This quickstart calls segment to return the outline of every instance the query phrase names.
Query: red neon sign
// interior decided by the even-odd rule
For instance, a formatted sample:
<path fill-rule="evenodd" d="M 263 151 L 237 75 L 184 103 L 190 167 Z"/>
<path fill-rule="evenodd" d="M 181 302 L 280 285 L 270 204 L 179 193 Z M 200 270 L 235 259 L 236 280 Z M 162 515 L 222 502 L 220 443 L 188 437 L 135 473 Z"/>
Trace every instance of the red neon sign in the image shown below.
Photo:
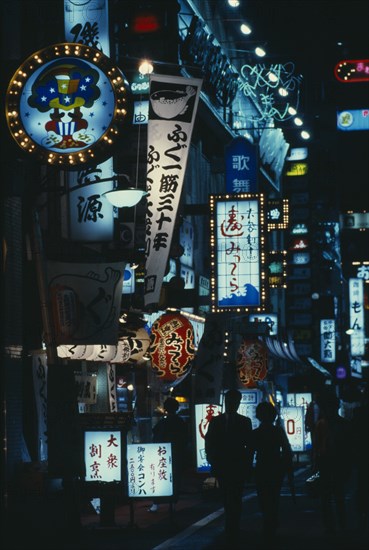
<path fill-rule="evenodd" d="M 369 81 L 369 59 L 365 59 L 363 60 L 345 60 L 341 61 L 335 66 L 334 73 L 337 80 L 344 83 L 349 82 L 360 82 Z"/>

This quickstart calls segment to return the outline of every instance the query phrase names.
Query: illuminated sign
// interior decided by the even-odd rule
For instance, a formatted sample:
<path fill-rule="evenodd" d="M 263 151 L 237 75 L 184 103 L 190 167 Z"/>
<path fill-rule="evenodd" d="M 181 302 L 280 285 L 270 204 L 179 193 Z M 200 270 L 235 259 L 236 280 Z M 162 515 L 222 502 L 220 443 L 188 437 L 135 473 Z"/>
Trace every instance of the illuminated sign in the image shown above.
<path fill-rule="evenodd" d="M 266 314 L 253 314 L 249 315 L 249 321 L 252 322 L 263 322 L 268 324 L 269 328 L 269 336 L 276 336 L 278 332 L 278 318 L 276 314 L 270 313 L 269 314 L 265 313 Z"/>
<path fill-rule="evenodd" d="M 82 43 L 104 52 L 106 55 L 110 55 L 109 32 L 108 0 L 64 0 L 64 21 L 65 37 L 68 42 L 78 43 Z"/>
<path fill-rule="evenodd" d="M 369 213 L 363 212 L 356 213 L 350 212 L 340 216 L 340 224 L 341 228 L 346 229 L 369 229 Z"/>
<path fill-rule="evenodd" d="M 139 443 L 127 445 L 127 471 L 128 497 L 139 498 L 168 497 L 173 495 L 172 456 L 171 443 L 162 443 Z"/>
<path fill-rule="evenodd" d="M 126 89 L 123 75 L 118 67 L 114 66 L 109 58 L 93 48 L 78 44 L 63 43 L 51 46 L 32 54 L 18 69 L 12 78 L 7 90 L 6 105 L 8 127 L 13 137 L 23 151 L 36 155 L 42 162 L 59 165 L 64 168 L 71 168 L 88 163 L 102 155 L 108 157 L 116 140 L 126 114 L 124 107 Z"/>
<path fill-rule="evenodd" d="M 249 311 L 253 310 L 264 311 L 266 302 L 265 274 L 264 199 L 263 195 L 243 194 L 239 195 L 210 195 L 211 226 L 211 260 L 212 272 L 211 283 L 212 289 L 211 294 L 212 312 L 229 311 Z"/>
<path fill-rule="evenodd" d="M 327 363 L 334 363 L 336 359 L 335 345 L 336 341 L 335 326 L 335 319 L 322 319 L 320 322 L 320 353 L 321 361 Z"/>
<path fill-rule="evenodd" d="M 286 259 L 287 253 L 286 251 L 268 251 L 268 284 L 269 288 L 286 288 L 287 270 L 286 272 L 287 263 Z"/>
<path fill-rule="evenodd" d="M 334 72 L 336 79 L 343 83 L 350 82 L 364 82 L 369 81 L 369 59 L 364 59 L 362 60 L 344 60 L 339 62 L 335 67 Z"/>
<path fill-rule="evenodd" d="M 289 208 L 288 199 L 272 199 L 267 201 L 266 206 L 266 211 L 267 227 L 268 231 L 278 229 L 285 229 L 288 227 L 289 219 Z"/>
<path fill-rule="evenodd" d="M 256 192 L 258 189 L 258 166 L 257 147 L 243 137 L 235 137 L 225 149 L 226 173 L 226 191 L 229 193 L 235 193 Z"/>
<path fill-rule="evenodd" d="M 287 169 L 286 174 L 286 176 L 303 176 L 307 174 L 308 172 L 308 165 L 307 163 L 297 162 L 292 162 Z"/>
<path fill-rule="evenodd" d="M 337 129 L 343 131 L 356 131 L 369 130 L 369 108 L 364 108 L 366 109 L 348 110 L 342 111 L 337 113 Z"/>
<path fill-rule="evenodd" d="M 304 160 L 308 157 L 308 149 L 305 147 L 292 147 L 289 152 L 288 156 L 286 157 L 286 161 L 295 161 L 293 162 Z"/>
<path fill-rule="evenodd" d="M 122 452 L 121 431 L 86 431 L 84 439 L 84 454 L 86 473 L 85 481 L 90 482 L 116 482 L 121 481 L 122 459 Z"/>
<path fill-rule="evenodd" d="M 133 112 L 133 119 L 132 121 L 134 125 L 147 124 L 148 124 L 149 114 L 149 101 L 147 100 L 143 100 L 139 101 L 135 101 L 134 103 Z"/>
<path fill-rule="evenodd" d="M 308 233 L 308 229 L 305 223 L 297 223 L 292 225 L 290 233 L 291 233 L 291 235 L 303 234 L 307 234 Z"/>
<path fill-rule="evenodd" d="M 363 279 L 365 281 L 369 281 L 369 261 L 355 262 L 357 261 L 353 262 L 352 261 L 352 266 L 355 273 L 354 277 Z"/>
<path fill-rule="evenodd" d="M 292 255 L 292 259 L 291 263 L 295 265 L 304 265 L 309 263 L 310 261 L 310 254 L 306 252 L 297 252 Z"/>
<path fill-rule="evenodd" d="M 278 192 L 280 189 L 280 181 L 284 165 L 286 155 L 290 145 L 285 141 L 283 131 L 279 128 L 268 128 L 263 130 L 259 142 L 260 170 L 263 174 Z"/>
<path fill-rule="evenodd" d="M 205 435 L 207 432 L 210 420 L 214 417 L 222 413 L 222 409 L 221 405 L 215 404 L 195 404 L 196 447 L 196 456 L 197 472 L 210 472 L 210 465 L 207 460 L 205 450 Z"/>
<path fill-rule="evenodd" d="M 308 248 L 308 240 L 305 238 L 295 238 L 297 239 L 293 239 L 290 247 L 288 248 L 291 250 L 300 250 Z"/>
<path fill-rule="evenodd" d="M 364 307 L 364 283 L 363 279 L 355 278 L 349 278 L 349 285 L 350 315 L 350 329 L 352 333 L 350 336 L 350 348 L 352 356 L 363 356 L 365 352 Z"/>
<path fill-rule="evenodd" d="M 292 407 L 280 407 L 280 415 L 282 419 L 285 431 L 291 446 L 293 452 L 300 451 L 304 451 L 305 449 L 304 440 L 305 442 L 304 431 L 304 408 L 301 406 L 296 406 Z"/>

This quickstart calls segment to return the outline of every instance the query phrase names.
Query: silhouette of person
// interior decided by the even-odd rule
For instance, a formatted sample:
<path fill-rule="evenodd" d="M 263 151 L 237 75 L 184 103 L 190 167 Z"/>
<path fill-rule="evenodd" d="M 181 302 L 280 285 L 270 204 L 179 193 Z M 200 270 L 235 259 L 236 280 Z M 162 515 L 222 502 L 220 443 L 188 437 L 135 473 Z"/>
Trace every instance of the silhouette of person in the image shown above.
<path fill-rule="evenodd" d="M 262 524 L 263 534 L 267 539 L 271 539 L 275 536 L 279 523 L 279 506 L 281 487 L 286 474 L 293 475 L 293 455 L 289 441 L 283 427 L 274 423 L 278 413 L 275 407 L 271 402 L 260 402 L 256 408 L 256 416 L 260 423 L 258 427 L 253 430 L 252 434 L 251 451 L 249 459 L 251 464 L 255 458 L 255 480 L 260 509 L 262 514 Z"/>
<path fill-rule="evenodd" d="M 247 452 L 246 447 L 249 445 L 252 431 L 252 423 L 250 418 L 237 413 L 242 396 L 240 391 L 231 388 L 225 395 L 225 412 L 211 418 L 205 437 L 205 449 L 207 460 L 211 466 L 211 472 L 217 478 L 224 508 L 225 520 L 225 532 L 227 540 L 238 541 L 242 508 L 242 497 L 244 485 L 249 473 L 247 459 Z"/>
<path fill-rule="evenodd" d="M 186 461 L 188 434 L 186 423 L 177 413 L 179 408 L 179 403 L 174 397 L 168 397 L 163 404 L 164 411 L 164 415 L 153 428 L 153 442 L 160 443 L 170 442 L 172 449 L 172 463 L 173 485 L 173 493 L 172 502 L 177 503 L 181 487 L 182 476 Z M 154 500 L 152 505 L 148 511 L 155 512 L 158 508 L 158 503 Z"/>
<path fill-rule="evenodd" d="M 330 532 L 335 531 L 337 527 L 344 528 L 346 523 L 345 498 L 346 483 L 351 471 L 352 438 L 349 421 L 338 415 L 339 405 L 339 400 L 333 392 L 327 392 L 321 399 L 319 403 L 321 415 L 315 426 L 315 438 L 314 459 L 316 467 L 320 474 L 321 509 L 323 525 Z"/>

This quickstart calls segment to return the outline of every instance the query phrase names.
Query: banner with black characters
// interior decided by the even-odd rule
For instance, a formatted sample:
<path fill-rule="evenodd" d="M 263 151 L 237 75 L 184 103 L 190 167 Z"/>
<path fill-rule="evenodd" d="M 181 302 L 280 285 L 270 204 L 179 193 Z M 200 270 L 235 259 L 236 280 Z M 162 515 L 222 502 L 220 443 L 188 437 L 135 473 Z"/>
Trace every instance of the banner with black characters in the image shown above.
<path fill-rule="evenodd" d="M 125 262 L 101 263 L 68 263 L 48 261 L 47 266 L 47 283 L 54 324 L 56 344 L 116 344 L 118 339 L 118 329 Z"/>
<path fill-rule="evenodd" d="M 202 80 L 171 76 L 150 75 L 150 91 L 148 133 L 147 174 L 146 256 L 145 297 L 145 305 L 159 303 L 161 287 L 168 259 L 186 168 L 192 133 L 199 99 Z"/>

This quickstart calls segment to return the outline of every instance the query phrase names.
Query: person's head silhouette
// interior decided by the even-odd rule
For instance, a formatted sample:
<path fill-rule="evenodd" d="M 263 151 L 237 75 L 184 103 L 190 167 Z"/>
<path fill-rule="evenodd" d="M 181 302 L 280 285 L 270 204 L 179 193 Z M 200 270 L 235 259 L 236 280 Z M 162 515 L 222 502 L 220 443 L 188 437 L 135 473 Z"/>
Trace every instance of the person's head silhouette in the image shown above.
<path fill-rule="evenodd" d="M 241 401 L 242 395 L 240 391 L 235 389 L 230 389 L 225 395 L 225 412 L 228 414 L 235 414 L 237 411 Z"/>
<path fill-rule="evenodd" d="M 178 410 L 179 406 L 179 405 L 178 401 L 174 398 L 170 397 L 168 397 L 165 401 L 163 405 L 164 411 L 168 414 L 174 415 Z"/>
<path fill-rule="evenodd" d="M 276 409 L 272 403 L 264 401 L 264 402 L 259 403 L 256 408 L 256 416 L 257 418 L 260 422 L 273 423 L 276 417 L 277 413 Z"/>

